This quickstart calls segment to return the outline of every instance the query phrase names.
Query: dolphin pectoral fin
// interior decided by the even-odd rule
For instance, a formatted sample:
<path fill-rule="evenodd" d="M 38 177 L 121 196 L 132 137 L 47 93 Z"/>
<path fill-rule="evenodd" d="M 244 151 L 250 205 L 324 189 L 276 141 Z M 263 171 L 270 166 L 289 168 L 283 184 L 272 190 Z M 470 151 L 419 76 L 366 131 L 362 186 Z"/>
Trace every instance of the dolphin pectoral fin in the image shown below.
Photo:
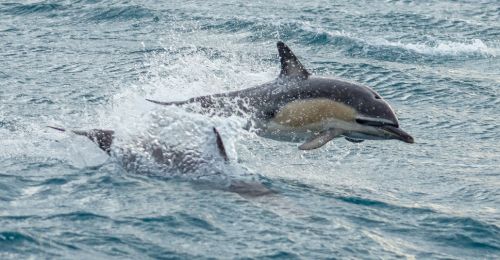
<path fill-rule="evenodd" d="M 287 45 L 280 41 L 278 41 L 277 46 L 281 64 L 281 68 L 280 77 L 294 77 L 302 79 L 307 79 L 310 74 L 304 67 L 297 58 Z"/>
<path fill-rule="evenodd" d="M 332 129 L 321 132 L 319 135 L 318 135 L 307 141 L 303 144 L 299 146 L 300 151 L 301 150 L 311 150 L 316 149 L 324 145 L 336 137 L 340 136 L 343 132 L 338 130 Z"/>
<path fill-rule="evenodd" d="M 349 137 L 345 137 L 346 140 L 353 143 L 360 143 L 364 141 L 365 140 L 359 139 L 354 139 Z"/>

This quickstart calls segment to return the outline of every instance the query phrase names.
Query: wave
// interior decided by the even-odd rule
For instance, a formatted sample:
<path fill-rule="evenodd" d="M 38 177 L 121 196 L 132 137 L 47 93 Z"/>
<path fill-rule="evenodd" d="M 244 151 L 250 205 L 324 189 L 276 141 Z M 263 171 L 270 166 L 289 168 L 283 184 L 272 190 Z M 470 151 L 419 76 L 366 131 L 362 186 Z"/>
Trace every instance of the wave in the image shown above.
<path fill-rule="evenodd" d="M 387 218 L 376 218 L 370 215 L 360 215 L 354 214 L 349 216 L 350 220 L 372 227 L 379 227 L 386 231 L 404 235 L 414 232 L 425 232 L 427 239 L 433 240 L 440 245 L 461 248 L 468 248 L 476 250 L 481 250 L 487 254 L 499 250 L 500 232 L 500 227 L 494 224 L 475 218 L 462 216 L 438 211 L 428 207 L 413 207 L 386 202 L 381 200 L 365 198 L 364 196 L 360 196 L 336 194 L 327 192 L 322 194 L 324 196 L 334 198 L 340 201 L 348 203 L 361 210 L 370 212 L 374 210 L 387 213 Z M 391 216 L 406 216 L 412 221 L 408 222 L 405 218 L 394 218 Z"/>
<path fill-rule="evenodd" d="M 46 217 L 46 219 L 56 219 L 74 221 L 81 221 L 98 220 L 102 222 L 105 221 L 109 221 L 113 220 L 106 216 L 95 214 L 90 212 L 82 211 L 77 211 L 73 212 L 53 215 Z"/>
<path fill-rule="evenodd" d="M 372 42 L 375 45 L 396 47 L 416 52 L 421 54 L 441 56 L 441 55 L 450 56 L 457 56 L 465 54 L 481 54 L 489 56 L 495 56 L 499 53 L 498 49 L 487 46 L 482 40 L 478 39 L 473 39 L 469 41 L 458 42 L 448 41 L 438 41 L 423 43 L 404 43 L 400 41 L 394 42 L 382 39 Z"/>
<path fill-rule="evenodd" d="M 154 15 L 153 11 L 143 7 L 139 6 L 127 6 L 123 7 L 116 7 L 103 9 L 99 9 L 94 12 L 98 13 L 93 15 L 88 20 L 99 21 L 110 21 L 117 20 L 115 21 L 128 20 L 139 19 L 149 17 L 153 17 Z"/>
<path fill-rule="evenodd" d="M 287 41 L 294 40 L 307 45 L 334 45 L 336 49 L 341 49 L 349 55 L 373 58 L 381 60 L 433 60 L 437 57 L 446 57 L 454 59 L 473 58 L 496 57 L 500 52 L 500 48 L 494 44 L 478 38 L 466 38 L 459 40 L 435 39 L 430 39 L 422 41 L 415 39 L 388 39 L 377 36 L 366 36 L 342 30 L 336 31 L 327 30 L 315 25 L 304 22 L 275 23 L 267 21 L 256 21 L 245 19 L 232 19 L 229 21 L 209 26 L 203 27 L 203 29 L 211 29 L 219 31 L 234 32 L 247 31 L 251 33 L 248 37 L 249 40 L 264 40 L 268 39 L 268 35 L 276 35 L 283 40 Z"/>
<path fill-rule="evenodd" d="M 202 19 L 205 25 L 201 25 L 201 30 L 213 30 L 227 33 L 244 32 L 251 33 L 247 37 L 250 41 L 268 40 L 270 35 L 274 35 L 286 41 L 295 40 L 306 45 L 334 45 L 341 48 L 350 55 L 366 56 L 383 60 L 419 60 L 440 57 L 466 58 L 475 57 L 496 57 L 500 52 L 500 48 L 493 43 L 477 38 L 472 35 L 468 38 L 457 40 L 434 37 L 430 35 L 422 40 L 401 36 L 401 39 L 389 39 L 378 36 L 366 36 L 343 30 L 334 31 L 302 21 L 283 22 L 245 18 L 233 18 L 226 20 L 212 20 L 208 16 Z"/>
<path fill-rule="evenodd" d="M 20 233 L 22 232 L 8 231 L 3 231 L 5 232 L 0 232 L 0 244 L 4 245 L 5 246 L 7 244 L 14 245 L 18 244 L 27 243 L 37 244 L 38 242 L 36 239 L 26 234 Z"/>
<path fill-rule="evenodd" d="M 469 248 L 478 250 L 495 251 L 500 250 L 499 244 L 500 240 L 500 228 L 495 225 L 482 222 L 478 220 L 467 217 L 451 216 L 431 216 L 421 220 L 421 227 L 432 230 L 430 238 L 440 243 L 441 243 L 462 248 Z"/>
<path fill-rule="evenodd" d="M 392 41 L 384 38 L 370 37 L 363 38 L 354 34 L 342 31 L 331 32 L 322 30 L 309 32 L 310 43 L 318 44 L 332 43 L 338 46 L 343 46 L 348 53 L 365 55 L 383 59 L 421 59 L 429 56 L 452 57 L 473 56 L 492 57 L 496 57 L 500 52 L 499 48 L 486 44 L 482 39 L 474 39 L 458 41 L 440 40 L 434 40 L 423 42 L 405 42 L 400 40 Z M 306 31 L 313 30 L 305 28 Z"/>
<path fill-rule="evenodd" d="M 14 6 L 4 10 L 5 13 L 13 15 L 21 15 L 37 13 L 42 13 L 51 12 L 51 11 L 64 9 L 64 6 L 63 6 L 59 4 L 39 3 L 36 3 L 32 4 L 12 4 Z M 10 6 L 11 4 L 4 4 L 4 6 Z"/>

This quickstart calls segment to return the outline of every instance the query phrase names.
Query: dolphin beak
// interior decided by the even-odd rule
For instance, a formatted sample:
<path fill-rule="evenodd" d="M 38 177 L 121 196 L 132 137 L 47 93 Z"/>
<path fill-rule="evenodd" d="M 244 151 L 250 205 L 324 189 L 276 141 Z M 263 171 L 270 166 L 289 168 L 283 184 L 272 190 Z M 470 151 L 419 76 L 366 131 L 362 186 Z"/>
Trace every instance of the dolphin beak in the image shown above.
<path fill-rule="evenodd" d="M 410 135 L 401 129 L 400 128 L 388 125 L 384 125 L 384 126 L 379 127 L 395 136 L 395 138 L 404 142 L 409 143 L 414 143 L 414 138 Z"/>

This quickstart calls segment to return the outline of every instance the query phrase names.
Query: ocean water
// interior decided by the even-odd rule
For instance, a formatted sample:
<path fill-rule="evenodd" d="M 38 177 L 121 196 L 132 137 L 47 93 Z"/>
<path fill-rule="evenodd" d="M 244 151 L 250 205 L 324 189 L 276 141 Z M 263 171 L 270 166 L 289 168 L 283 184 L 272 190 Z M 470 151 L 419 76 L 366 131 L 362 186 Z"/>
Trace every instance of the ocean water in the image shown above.
<path fill-rule="evenodd" d="M 275 259 L 500 259 L 500 53 L 500 4 L 499 0 L 351 1 L 135 1 L 55 1 L 11 1 L 0 2 L 0 259 L 214 259 L 254 258 Z M 402 127 L 415 137 L 415 145 L 396 141 L 366 141 L 357 145 L 338 138 L 321 149 L 306 152 L 297 150 L 298 144 L 268 140 L 244 130 L 245 117 L 212 118 L 176 108 L 160 107 L 144 99 L 181 100 L 200 95 L 241 89 L 274 80 L 279 72 L 276 41 L 285 41 L 313 74 L 337 77 L 371 86 L 394 107 Z M 192 172 L 180 172 L 176 169 L 152 169 L 144 159 L 145 174 L 125 169 L 118 156 L 109 157 L 86 138 L 47 129 L 47 125 L 78 129 L 104 128 L 116 130 L 116 147 L 132 147 L 135 139 L 148 137 L 204 157 L 214 153 L 211 127 L 217 126 L 227 147 L 231 165 L 209 164 Z M 251 199 L 220 188 L 229 179 L 257 179 L 276 194 Z M 200 186 L 199 179 L 209 180 Z"/>

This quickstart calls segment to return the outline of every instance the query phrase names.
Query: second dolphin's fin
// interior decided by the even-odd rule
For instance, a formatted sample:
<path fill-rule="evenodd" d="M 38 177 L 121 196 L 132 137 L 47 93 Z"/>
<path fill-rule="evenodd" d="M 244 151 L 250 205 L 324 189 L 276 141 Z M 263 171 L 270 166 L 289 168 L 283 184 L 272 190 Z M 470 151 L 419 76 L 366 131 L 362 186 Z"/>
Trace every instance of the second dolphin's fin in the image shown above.
<path fill-rule="evenodd" d="M 224 144 L 220 135 L 218 131 L 214 126 L 213 129 L 213 130 L 216 136 L 216 142 L 219 153 L 221 156 L 225 161 L 229 161 Z"/>
<path fill-rule="evenodd" d="M 333 129 L 329 129 L 329 130 L 324 131 L 315 136 L 311 139 L 307 141 L 303 144 L 299 146 L 300 151 L 301 150 L 311 150 L 316 149 L 324 145 L 336 137 L 342 135 L 342 131 Z"/>
<path fill-rule="evenodd" d="M 303 66 L 298 59 L 286 44 L 278 40 L 277 46 L 280 59 L 281 67 L 280 77 L 291 77 L 303 79 L 307 79 L 310 74 Z"/>
<path fill-rule="evenodd" d="M 75 130 L 71 131 L 73 133 L 77 135 L 80 135 L 85 136 L 93 142 L 97 144 L 100 149 L 104 151 L 109 155 L 111 151 L 111 146 L 113 141 L 114 131 L 110 130 L 93 129 L 88 131 Z M 49 126 L 48 127 L 59 131 L 64 132 L 67 130 L 62 128 Z"/>

